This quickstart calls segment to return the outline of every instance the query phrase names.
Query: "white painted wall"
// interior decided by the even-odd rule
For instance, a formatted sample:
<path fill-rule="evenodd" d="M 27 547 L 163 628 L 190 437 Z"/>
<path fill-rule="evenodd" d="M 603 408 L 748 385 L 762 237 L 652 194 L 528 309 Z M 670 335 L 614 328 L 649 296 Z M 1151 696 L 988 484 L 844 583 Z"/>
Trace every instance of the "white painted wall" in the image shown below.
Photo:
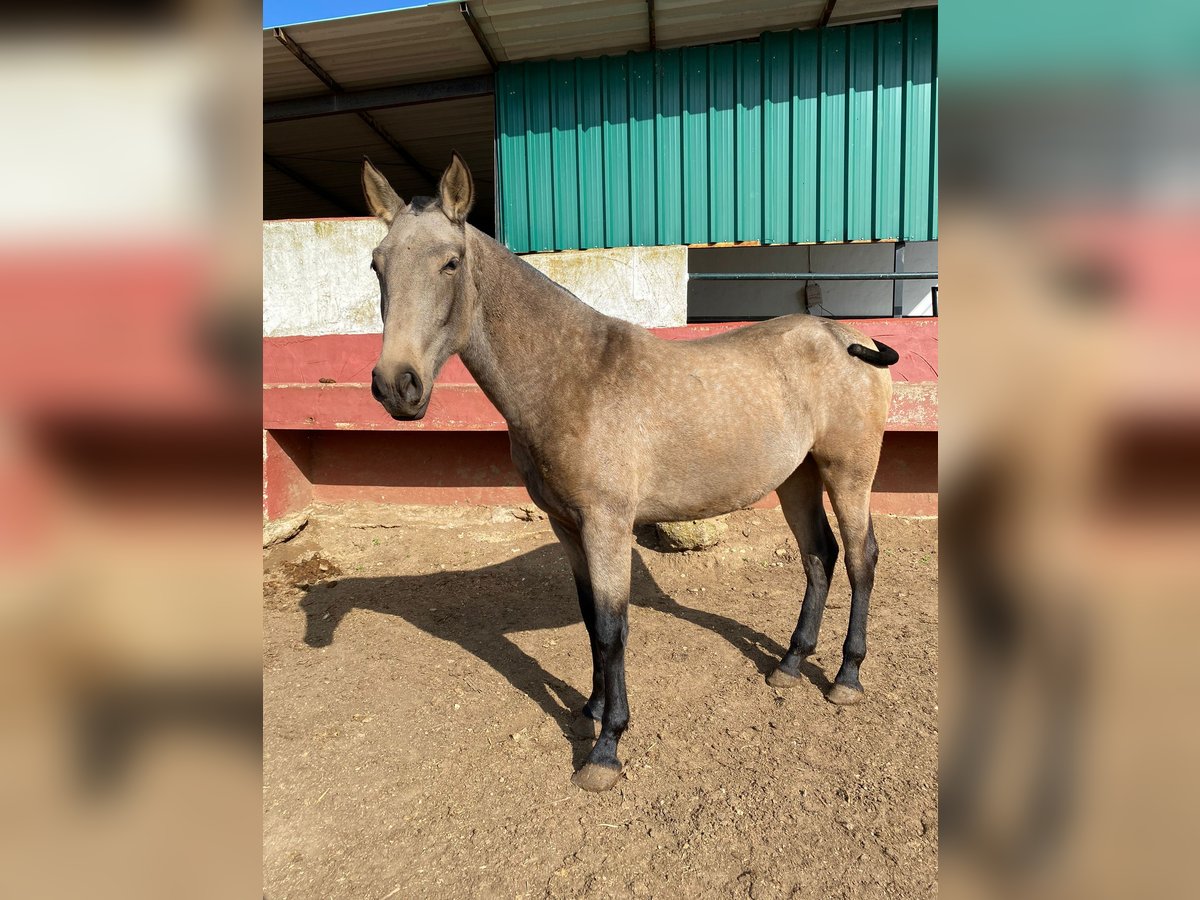
<path fill-rule="evenodd" d="M 689 248 L 689 272 L 881 272 L 893 270 L 893 243 L 811 245 L 768 247 Z M 691 281 L 688 291 L 688 312 L 690 317 L 736 319 L 774 316 L 805 311 L 805 282 L 755 281 Z M 821 307 L 812 312 L 834 316 L 892 316 L 892 281 L 873 282 L 820 281 Z M 905 281 L 903 289 L 903 307 L 905 316 L 932 315 L 932 288 L 936 281 Z M 908 242 L 905 248 L 905 269 L 909 271 L 937 271 L 937 242 Z"/>
<path fill-rule="evenodd" d="M 525 255 L 523 259 L 572 292 L 589 305 L 610 315 L 648 327 L 680 326 L 686 324 L 688 295 L 687 247 L 682 246 L 633 247 L 533 254 Z"/>
<path fill-rule="evenodd" d="M 371 251 L 385 234 L 383 225 L 372 219 L 271 221 L 263 223 L 263 334 L 269 336 L 375 333 L 380 331 L 379 290 L 375 275 L 369 270 Z M 524 259 L 598 310 L 651 328 L 687 324 L 687 247 L 664 247 L 638 247 L 525 255 Z"/>
<path fill-rule="evenodd" d="M 263 334 L 271 336 L 375 333 L 381 331 L 379 283 L 370 268 L 371 252 L 386 233 L 384 225 L 376 219 L 355 220 L 309 220 L 265 221 L 263 225 Z"/>

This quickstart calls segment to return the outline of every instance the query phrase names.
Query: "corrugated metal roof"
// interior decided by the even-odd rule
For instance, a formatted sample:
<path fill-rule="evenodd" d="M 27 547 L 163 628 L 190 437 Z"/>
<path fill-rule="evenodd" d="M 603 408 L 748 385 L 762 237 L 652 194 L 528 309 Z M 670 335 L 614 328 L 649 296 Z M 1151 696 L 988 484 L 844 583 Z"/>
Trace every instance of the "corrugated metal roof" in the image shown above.
<path fill-rule="evenodd" d="M 648 21 L 646 0 L 567 0 L 551 5 L 535 0 L 474 0 L 471 8 L 497 58 L 504 61 L 573 56 L 594 56 L 639 46 L 648 46 Z"/>
<path fill-rule="evenodd" d="M 938 4 L 929 0 L 838 0 L 828 25 L 838 25 L 893 17 L 906 10 L 916 8 L 932 7 Z"/>
<path fill-rule="evenodd" d="M 427 6 L 288 27 L 287 34 L 347 91 L 394 86 L 489 72 L 489 65 L 454 1 Z M 496 58 L 501 61 L 599 56 L 649 48 L 649 21 L 646 0 L 469 0 L 469 6 Z M 386 169 L 402 192 L 429 192 L 429 186 L 353 113 L 325 118 L 267 124 L 264 128 L 265 151 L 293 161 L 295 170 L 361 208 L 357 178 L 358 158 L 365 153 Z M 659 47 L 674 47 L 755 37 L 763 31 L 815 27 L 826 3 L 822 0 L 655 0 L 656 37 Z M 487 175 L 489 192 L 477 204 L 490 204 L 493 114 L 491 100 L 477 98 L 472 101 L 451 101 L 373 112 L 375 119 L 429 170 L 440 171 L 453 148 L 465 154 L 479 177 Z M 327 94 L 329 89 L 267 31 L 263 34 L 263 90 L 265 102 Z M 264 181 L 264 214 L 269 217 L 305 215 L 304 208 L 327 210 L 329 204 L 275 173 Z M 839 0 L 830 24 L 895 15 L 907 7 L 935 5 L 927 0 Z"/>
<path fill-rule="evenodd" d="M 454 1 L 416 8 L 292 26 L 285 30 L 347 90 L 398 85 L 489 72 L 487 62 Z M 649 49 L 649 21 L 647 0 L 470 0 L 470 8 L 498 61 L 586 57 Z M 657 45 L 664 48 L 752 38 L 765 31 L 815 27 L 822 13 L 826 0 L 654 0 Z M 264 101 L 322 93 L 323 87 L 293 56 L 277 44 L 270 30 L 264 32 Z M 910 7 L 937 5 L 929 0 L 838 0 L 830 25 L 893 16 Z"/>
<path fill-rule="evenodd" d="M 286 29 L 287 33 L 348 91 L 435 80 L 490 71 L 489 65 L 455 3 L 441 3 L 435 5 L 380 14 L 301 25 Z"/>
<path fill-rule="evenodd" d="M 795 0 L 781 3 L 768 0 L 747 0 L 733 4 L 727 0 L 655 0 L 655 15 L 658 46 L 664 48 L 754 38 L 763 32 L 816 27 L 825 5 L 825 0 Z"/>
<path fill-rule="evenodd" d="M 288 50 L 277 40 L 271 30 L 263 33 L 263 89 L 264 101 L 278 100 L 319 95 L 327 92 L 326 86 L 313 74 Z"/>

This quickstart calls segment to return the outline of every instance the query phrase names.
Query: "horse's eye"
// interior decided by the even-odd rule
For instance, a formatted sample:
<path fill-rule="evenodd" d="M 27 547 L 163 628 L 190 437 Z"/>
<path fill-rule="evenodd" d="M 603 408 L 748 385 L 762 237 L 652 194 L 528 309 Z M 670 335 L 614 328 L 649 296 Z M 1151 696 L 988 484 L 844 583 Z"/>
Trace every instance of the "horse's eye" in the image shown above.
<path fill-rule="evenodd" d="M 457 258 L 451 258 L 442 268 L 442 272 L 454 272 L 458 267 L 459 262 Z"/>
<path fill-rule="evenodd" d="M 370 269 L 378 275 L 378 268 L 376 263 L 373 258 L 370 265 Z"/>

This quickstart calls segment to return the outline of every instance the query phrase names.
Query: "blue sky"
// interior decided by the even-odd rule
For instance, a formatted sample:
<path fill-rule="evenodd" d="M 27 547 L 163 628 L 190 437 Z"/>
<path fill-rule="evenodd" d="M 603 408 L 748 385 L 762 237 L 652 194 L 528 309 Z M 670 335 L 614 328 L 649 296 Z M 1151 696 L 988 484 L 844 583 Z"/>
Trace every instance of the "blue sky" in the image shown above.
<path fill-rule="evenodd" d="M 263 28 L 269 28 L 390 10 L 429 5 L 438 0 L 263 0 Z"/>

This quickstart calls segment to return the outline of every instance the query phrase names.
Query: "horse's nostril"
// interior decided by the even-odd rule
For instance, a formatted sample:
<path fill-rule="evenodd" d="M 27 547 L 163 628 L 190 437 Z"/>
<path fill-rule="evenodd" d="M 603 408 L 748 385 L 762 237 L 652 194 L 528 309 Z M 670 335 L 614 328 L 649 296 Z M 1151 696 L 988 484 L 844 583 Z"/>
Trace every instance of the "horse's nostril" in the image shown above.
<path fill-rule="evenodd" d="M 407 370 L 401 375 L 397 385 L 398 392 L 408 405 L 416 406 L 420 401 L 423 395 L 423 385 L 418 375 L 412 370 Z"/>
<path fill-rule="evenodd" d="M 383 395 L 379 385 L 377 371 L 373 370 L 371 382 L 371 391 L 372 395 L 377 402 L 383 402 Z"/>

